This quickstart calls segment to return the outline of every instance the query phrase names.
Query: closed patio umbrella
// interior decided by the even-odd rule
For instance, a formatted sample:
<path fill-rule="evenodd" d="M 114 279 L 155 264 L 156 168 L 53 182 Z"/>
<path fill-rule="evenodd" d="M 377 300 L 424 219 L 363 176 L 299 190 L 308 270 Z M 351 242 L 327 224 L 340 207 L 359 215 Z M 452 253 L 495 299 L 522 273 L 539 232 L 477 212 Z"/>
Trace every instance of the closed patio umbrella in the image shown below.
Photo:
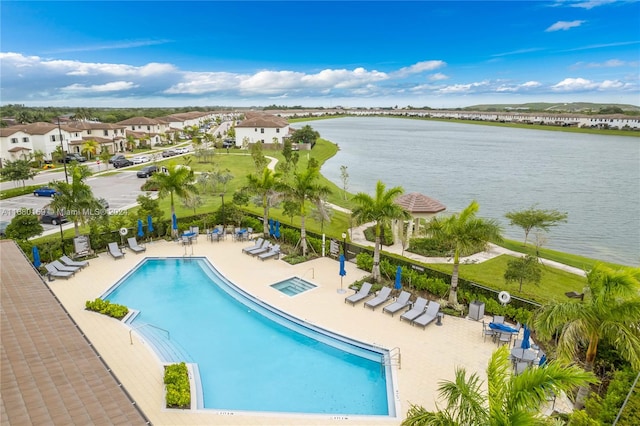
<path fill-rule="evenodd" d="M 138 237 L 142 237 L 144 236 L 143 225 L 142 220 L 140 219 L 138 219 L 138 228 L 137 235 Z"/>
<path fill-rule="evenodd" d="M 172 216 L 172 229 L 177 231 L 178 227 L 177 220 L 177 216 L 176 218 L 175 212 Z"/>
<path fill-rule="evenodd" d="M 39 250 L 37 246 L 33 246 L 32 249 L 33 261 L 33 265 L 37 268 L 39 268 L 41 266 L 41 262 L 40 257 Z"/>
<path fill-rule="evenodd" d="M 280 224 L 279 220 L 276 220 L 275 224 L 274 235 L 276 238 L 280 238 Z"/>
<path fill-rule="evenodd" d="M 275 232 L 274 227 L 274 223 L 273 219 L 269 219 L 269 232 L 270 236 L 273 236 Z"/>
<path fill-rule="evenodd" d="M 154 232 L 153 231 L 154 229 L 152 223 L 152 216 L 150 215 L 148 215 L 147 220 L 147 229 L 148 233 Z"/>
<path fill-rule="evenodd" d="M 524 325 L 523 339 L 521 344 L 521 348 L 524 349 L 528 349 L 531 347 L 530 342 L 530 331 L 529 327 L 526 326 L 528 325 Z"/>
<path fill-rule="evenodd" d="M 402 285 L 401 283 L 401 279 L 402 271 L 401 266 L 398 266 L 396 272 L 394 289 L 401 289 Z"/>
<path fill-rule="evenodd" d="M 345 263 L 345 258 L 344 254 L 340 254 L 339 261 L 340 266 L 339 273 L 340 277 L 341 275 L 341 286 L 340 290 L 338 290 L 339 293 L 343 293 L 346 291 L 342 289 L 343 285 L 343 278 L 346 274 Z"/>

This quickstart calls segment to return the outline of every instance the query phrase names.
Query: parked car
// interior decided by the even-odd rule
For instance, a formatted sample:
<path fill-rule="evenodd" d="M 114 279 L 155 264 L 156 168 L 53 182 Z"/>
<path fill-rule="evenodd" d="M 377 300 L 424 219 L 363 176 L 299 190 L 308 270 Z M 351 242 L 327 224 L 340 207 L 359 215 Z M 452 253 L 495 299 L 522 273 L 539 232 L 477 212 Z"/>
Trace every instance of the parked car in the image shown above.
<path fill-rule="evenodd" d="M 48 210 L 40 215 L 40 222 L 44 224 L 48 224 L 57 225 L 63 223 L 67 223 L 68 219 L 63 215 Z"/>
<path fill-rule="evenodd" d="M 151 161 L 151 157 L 146 155 L 142 155 L 144 156 L 137 156 L 132 159 L 133 164 L 140 164 L 144 163 L 149 162 Z"/>
<path fill-rule="evenodd" d="M 125 158 L 121 158 L 114 161 L 113 164 L 114 168 L 118 168 L 130 166 L 134 164 L 131 160 Z"/>
<path fill-rule="evenodd" d="M 10 222 L 6 221 L 0 221 L 0 238 L 5 238 L 6 236 L 6 229 Z"/>
<path fill-rule="evenodd" d="M 116 161 L 122 159 L 126 159 L 125 155 L 123 154 L 115 154 L 107 161 L 112 164 Z"/>
<path fill-rule="evenodd" d="M 186 147 L 181 147 L 183 148 L 175 148 L 174 151 L 178 154 L 188 153 L 189 151 L 190 150 Z"/>
<path fill-rule="evenodd" d="M 40 196 L 49 197 L 53 197 L 57 194 L 56 190 L 50 187 L 44 186 L 45 187 L 36 188 L 38 189 L 34 190 L 33 195 L 38 197 Z"/>
<path fill-rule="evenodd" d="M 223 142 L 223 148 L 227 148 L 234 147 L 235 145 L 235 140 L 229 139 L 225 139 Z"/>
<path fill-rule="evenodd" d="M 69 163 L 73 161 L 82 162 L 86 162 L 87 160 L 85 157 L 79 154 L 75 153 L 69 153 L 60 161 L 64 163 Z"/>
<path fill-rule="evenodd" d="M 54 169 L 56 167 L 52 164 L 44 164 L 42 168 L 44 170 Z"/>
<path fill-rule="evenodd" d="M 169 157 L 176 155 L 177 153 L 175 150 L 171 149 L 170 149 L 162 152 L 162 157 L 166 158 Z"/>
<path fill-rule="evenodd" d="M 149 177 L 158 171 L 158 167 L 154 165 L 149 165 L 151 166 L 146 166 L 137 172 L 137 177 L 141 178 L 145 178 Z"/>

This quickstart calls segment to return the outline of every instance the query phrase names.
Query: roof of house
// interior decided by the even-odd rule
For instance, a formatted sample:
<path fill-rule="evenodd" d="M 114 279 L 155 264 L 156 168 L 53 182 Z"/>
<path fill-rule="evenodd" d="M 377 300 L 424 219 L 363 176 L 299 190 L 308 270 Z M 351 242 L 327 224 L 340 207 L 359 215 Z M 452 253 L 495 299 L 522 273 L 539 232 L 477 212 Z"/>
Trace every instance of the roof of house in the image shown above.
<path fill-rule="evenodd" d="M 148 424 L 148 420 L 129 398 L 108 367 L 98 355 L 68 314 L 13 240 L 0 240 L 1 282 L 0 312 L 2 328 L 2 348 L 0 360 L 2 382 L 0 410 L 3 424 Z"/>
<path fill-rule="evenodd" d="M 168 122 L 182 122 L 187 120 L 191 120 L 203 117 L 210 115 L 210 112 L 195 111 L 191 111 L 193 112 L 179 113 L 172 114 L 162 117 L 158 117 L 158 119 Z"/>
<path fill-rule="evenodd" d="M 249 127 L 272 128 L 283 128 L 289 126 L 288 120 L 273 115 L 267 114 L 262 114 L 250 115 L 248 114 L 246 119 L 235 126 L 238 127 Z"/>
<path fill-rule="evenodd" d="M 19 147 L 14 147 L 8 150 L 8 152 L 12 152 L 27 151 L 31 151 L 31 148 L 22 147 L 18 146 Z"/>
<path fill-rule="evenodd" d="M 395 203 L 399 205 L 409 212 L 412 213 L 437 213 L 446 210 L 446 207 L 437 200 L 431 198 L 419 193 L 413 193 L 403 194 L 396 198 Z"/>
<path fill-rule="evenodd" d="M 122 129 L 126 126 L 121 124 L 105 123 L 96 122 L 78 121 L 70 122 L 66 126 L 76 129 L 85 130 L 105 130 L 118 129 Z"/>
<path fill-rule="evenodd" d="M 115 124 L 124 125 L 147 125 L 168 124 L 164 120 L 148 118 L 146 117 L 133 117 L 128 119 L 121 121 Z"/>

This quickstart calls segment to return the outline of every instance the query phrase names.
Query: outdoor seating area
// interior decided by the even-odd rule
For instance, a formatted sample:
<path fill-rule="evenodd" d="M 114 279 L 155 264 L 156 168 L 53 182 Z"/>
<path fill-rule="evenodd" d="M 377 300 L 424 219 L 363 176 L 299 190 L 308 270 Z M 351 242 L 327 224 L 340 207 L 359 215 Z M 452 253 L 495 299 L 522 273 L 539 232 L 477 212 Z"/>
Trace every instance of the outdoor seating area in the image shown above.
<path fill-rule="evenodd" d="M 111 257 L 115 259 L 119 259 L 124 258 L 125 254 L 118 246 L 116 242 L 112 242 L 108 244 L 107 249 L 107 250 Z"/>
<path fill-rule="evenodd" d="M 139 245 L 137 241 L 134 237 L 131 237 L 127 239 L 128 247 L 130 250 L 136 253 L 141 253 L 146 251 L 145 247 Z"/>

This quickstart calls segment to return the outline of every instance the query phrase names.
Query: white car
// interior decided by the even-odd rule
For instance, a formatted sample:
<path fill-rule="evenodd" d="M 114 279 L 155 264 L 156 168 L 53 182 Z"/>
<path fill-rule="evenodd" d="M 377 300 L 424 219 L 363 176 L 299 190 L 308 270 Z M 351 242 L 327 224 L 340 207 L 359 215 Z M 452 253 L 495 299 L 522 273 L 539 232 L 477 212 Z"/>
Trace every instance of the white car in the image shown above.
<path fill-rule="evenodd" d="M 149 162 L 151 161 L 151 157 L 146 155 L 142 155 L 144 156 L 137 156 L 132 158 L 132 162 L 135 164 L 140 164 L 144 163 Z"/>
<path fill-rule="evenodd" d="M 183 148 L 174 148 L 174 151 L 179 154 L 189 153 L 189 149 L 186 147 L 181 147 Z"/>

